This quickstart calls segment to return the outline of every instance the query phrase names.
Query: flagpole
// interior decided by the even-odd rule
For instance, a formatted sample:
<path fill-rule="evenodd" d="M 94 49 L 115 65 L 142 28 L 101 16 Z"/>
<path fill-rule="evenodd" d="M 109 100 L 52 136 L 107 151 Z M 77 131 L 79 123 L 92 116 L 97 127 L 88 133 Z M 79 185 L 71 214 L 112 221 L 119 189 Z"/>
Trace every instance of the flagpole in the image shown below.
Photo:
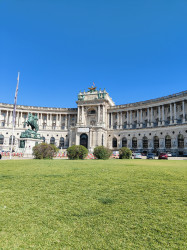
<path fill-rule="evenodd" d="M 13 117 L 12 122 L 12 132 L 11 143 L 10 158 L 11 160 L 12 158 L 12 152 L 13 144 L 14 134 L 15 122 L 16 112 L 17 96 L 18 92 L 19 80 L 20 72 L 18 72 L 17 83 L 15 94 L 14 103 Z"/>

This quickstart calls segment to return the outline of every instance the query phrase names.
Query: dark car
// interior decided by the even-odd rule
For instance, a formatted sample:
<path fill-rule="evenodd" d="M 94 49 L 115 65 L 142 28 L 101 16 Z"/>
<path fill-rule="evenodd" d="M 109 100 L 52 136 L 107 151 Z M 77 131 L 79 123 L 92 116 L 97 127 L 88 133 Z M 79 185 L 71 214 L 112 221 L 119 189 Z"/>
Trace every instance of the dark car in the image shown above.
<path fill-rule="evenodd" d="M 148 153 L 147 155 L 147 159 L 155 159 L 155 154 L 153 153 Z"/>
<path fill-rule="evenodd" d="M 160 159 L 164 159 L 168 160 L 168 155 L 165 153 L 160 153 L 159 157 L 157 158 Z"/>

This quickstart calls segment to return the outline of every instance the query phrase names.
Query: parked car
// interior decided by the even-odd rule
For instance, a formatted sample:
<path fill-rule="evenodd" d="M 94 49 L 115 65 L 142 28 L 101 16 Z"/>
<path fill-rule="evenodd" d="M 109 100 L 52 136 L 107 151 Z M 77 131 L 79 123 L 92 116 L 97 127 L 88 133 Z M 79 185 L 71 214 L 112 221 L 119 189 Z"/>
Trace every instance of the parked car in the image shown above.
<path fill-rule="evenodd" d="M 155 159 L 155 154 L 153 153 L 148 153 L 147 155 L 147 159 Z"/>
<path fill-rule="evenodd" d="M 168 160 L 168 155 L 165 153 L 160 153 L 159 157 L 157 158 L 160 159 L 164 159 Z"/>
<path fill-rule="evenodd" d="M 172 157 L 172 154 L 169 152 L 167 153 L 168 157 Z"/>
<path fill-rule="evenodd" d="M 142 157 L 141 153 L 134 153 L 134 159 L 142 159 Z"/>

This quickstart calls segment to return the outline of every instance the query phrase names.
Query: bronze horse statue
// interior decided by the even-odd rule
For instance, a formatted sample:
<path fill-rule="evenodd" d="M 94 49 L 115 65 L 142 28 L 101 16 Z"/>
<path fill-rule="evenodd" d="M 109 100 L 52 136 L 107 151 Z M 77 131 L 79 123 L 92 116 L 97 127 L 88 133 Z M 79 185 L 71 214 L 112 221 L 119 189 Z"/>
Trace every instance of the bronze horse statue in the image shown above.
<path fill-rule="evenodd" d="M 36 113 L 34 117 L 31 113 L 29 113 L 27 122 L 26 123 L 28 127 L 30 125 L 32 130 L 36 132 L 37 133 L 39 129 L 39 127 L 37 123 L 38 118 Z"/>

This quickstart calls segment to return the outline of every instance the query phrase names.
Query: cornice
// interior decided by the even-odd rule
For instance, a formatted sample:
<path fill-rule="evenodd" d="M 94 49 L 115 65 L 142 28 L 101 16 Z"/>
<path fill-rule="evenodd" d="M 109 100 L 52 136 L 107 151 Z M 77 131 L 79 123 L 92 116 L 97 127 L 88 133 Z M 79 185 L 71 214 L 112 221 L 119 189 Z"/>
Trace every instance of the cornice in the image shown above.
<path fill-rule="evenodd" d="M 162 97 L 157 98 L 144 101 L 143 101 L 132 103 L 120 105 L 117 105 L 113 107 L 110 108 L 113 109 L 118 108 L 116 109 L 123 108 L 129 108 L 134 107 L 145 106 L 150 105 L 151 107 L 152 103 L 154 105 L 158 103 L 168 102 L 169 103 L 173 101 L 174 102 L 175 98 L 177 101 L 177 98 L 181 98 L 186 97 L 185 100 L 187 100 L 187 90 L 185 91 L 184 91 L 174 94 Z"/>
<path fill-rule="evenodd" d="M 17 105 L 16 107 L 17 111 L 29 111 L 29 110 L 33 111 L 37 111 L 42 112 L 40 111 L 47 112 L 53 111 L 56 112 L 68 112 L 68 111 L 70 112 L 77 113 L 77 108 L 59 108 L 47 107 L 31 106 L 21 105 Z M 0 103 L 0 107 L 13 109 L 14 107 L 14 105 L 12 104 Z"/>
<path fill-rule="evenodd" d="M 148 100 L 144 101 L 126 104 L 120 105 L 116 105 L 108 108 L 108 111 L 114 111 L 114 113 L 116 108 L 117 110 L 118 111 L 123 111 L 124 108 L 129 109 L 129 110 L 133 108 L 139 109 L 143 108 L 152 107 L 159 105 L 166 104 L 183 100 L 187 100 L 187 90 L 178 93 L 158 98 Z M 48 113 L 57 112 L 70 112 L 77 113 L 77 108 L 65 108 L 45 107 L 33 106 L 21 105 L 17 105 L 17 111 L 23 111 L 28 112 L 29 110 L 39 112 L 44 112 Z M 81 101 L 76 101 L 77 105 L 94 105 L 106 103 L 110 102 L 106 99 L 97 99 L 93 100 Z M 1 103 L 0 104 L 0 108 L 4 108 L 6 109 L 8 108 L 12 110 L 14 106 L 13 104 Z"/>

